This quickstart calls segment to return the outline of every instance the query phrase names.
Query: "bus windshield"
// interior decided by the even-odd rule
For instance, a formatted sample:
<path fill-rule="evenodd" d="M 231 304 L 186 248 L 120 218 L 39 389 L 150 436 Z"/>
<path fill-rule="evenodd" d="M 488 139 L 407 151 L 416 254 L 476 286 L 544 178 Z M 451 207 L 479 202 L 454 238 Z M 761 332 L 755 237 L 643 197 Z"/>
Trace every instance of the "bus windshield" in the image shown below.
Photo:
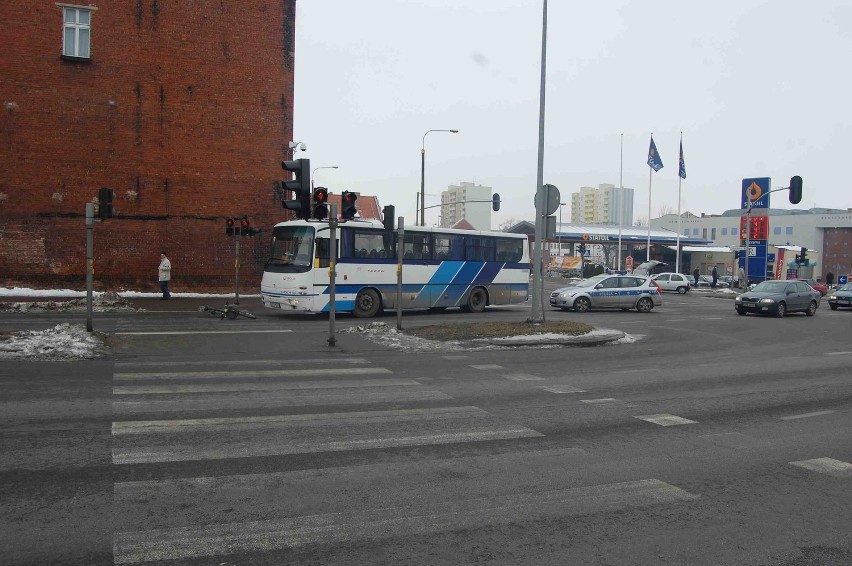
<path fill-rule="evenodd" d="M 314 228 L 307 226 L 282 226 L 273 229 L 270 259 L 266 263 L 265 271 L 284 273 L 303 273 L 311 270 L 313 261 Z"/>

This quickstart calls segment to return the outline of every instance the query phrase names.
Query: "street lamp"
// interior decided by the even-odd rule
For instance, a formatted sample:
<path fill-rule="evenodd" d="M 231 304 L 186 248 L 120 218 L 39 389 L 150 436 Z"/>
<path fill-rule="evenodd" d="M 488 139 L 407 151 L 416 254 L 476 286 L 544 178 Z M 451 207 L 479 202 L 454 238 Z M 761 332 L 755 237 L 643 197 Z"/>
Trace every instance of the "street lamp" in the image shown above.
<path fill-rule="evenodd" d="M 311 185 L 312 191 L 314 188 L 314 177 L 317 170 L 324 169 L 338 169 L 338 166 L 322 166 L 314 168 L 311 174 Z"/>
<path fill-rule="evenodd" d="M 458 133 L 458 129 L 433 129 L 427 131 L 423 136 L 421 152 L 421 180 L 420 203 L 420 225 L 425 226 L 425 207 L 424 203 L 425 193 L 425 141 L 426 135 L 431 132 L 441 132 Z"/>
<path fill-rule="evenodd" d="M 562 207 L 568 204 L 568 203 L 559 202 L 559 228 L 557 233 L 558 241 L 558 254 L 561 260 L 563 253 L 561 243 L 562 218 Z"/>

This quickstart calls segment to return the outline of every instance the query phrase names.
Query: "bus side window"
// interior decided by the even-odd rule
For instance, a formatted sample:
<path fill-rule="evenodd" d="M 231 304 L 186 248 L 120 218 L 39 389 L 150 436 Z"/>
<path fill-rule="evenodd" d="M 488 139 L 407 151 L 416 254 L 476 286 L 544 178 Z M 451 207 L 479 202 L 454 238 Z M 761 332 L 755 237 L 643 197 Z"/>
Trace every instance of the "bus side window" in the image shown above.
<path fill-rule="evenodd" d="M 316 241 L 316 258 L 318 259 L 318 263 L 317 267 L 329 267 L 330 263 L 330 240 L 325 238 L 318 238 Z"/>

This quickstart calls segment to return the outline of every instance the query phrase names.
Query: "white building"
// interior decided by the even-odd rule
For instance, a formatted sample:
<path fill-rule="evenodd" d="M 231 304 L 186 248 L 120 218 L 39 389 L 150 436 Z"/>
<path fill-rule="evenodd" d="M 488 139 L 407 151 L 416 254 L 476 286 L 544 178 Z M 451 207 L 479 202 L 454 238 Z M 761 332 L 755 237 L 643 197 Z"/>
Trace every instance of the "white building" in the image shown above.
<path fill-rule="evenodd" d="M 492 188 L 468 182 L 463 182 L 458 185 L 450 185 L 447 190 L 441 193 L 441 203 L 440 226 L 444 228 L 452 227 L 462 220 L 465 220 L 477 230 L 491 230 Z"/>
<path fill-rule="evenodd" d="M 633 189 L 620 187 L 616 187 L 611 184 L 600 184 L 598 188 L 588 187 L 581 187 L 580 191 L 571 194 L 571 223 L 597 224 L 611 224 L 625 226 L 631 226 L 633 221 Z"/>

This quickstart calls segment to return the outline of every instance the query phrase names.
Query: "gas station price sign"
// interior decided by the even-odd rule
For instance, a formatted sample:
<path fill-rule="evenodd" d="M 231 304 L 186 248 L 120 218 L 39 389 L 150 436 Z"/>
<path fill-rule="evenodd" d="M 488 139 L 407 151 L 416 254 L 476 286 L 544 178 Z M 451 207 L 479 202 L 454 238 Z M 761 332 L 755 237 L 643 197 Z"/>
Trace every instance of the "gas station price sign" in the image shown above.
<path fill-rule="evenodd" d="M 740 220 L 740 227 L 741 239 L 745 239 L 746 234 L 749 240 L 764 240 L 768 239 L 768 216 L 751 216 L 749 228 L 746 229 L 747 216 L 742 216 Z"/>

